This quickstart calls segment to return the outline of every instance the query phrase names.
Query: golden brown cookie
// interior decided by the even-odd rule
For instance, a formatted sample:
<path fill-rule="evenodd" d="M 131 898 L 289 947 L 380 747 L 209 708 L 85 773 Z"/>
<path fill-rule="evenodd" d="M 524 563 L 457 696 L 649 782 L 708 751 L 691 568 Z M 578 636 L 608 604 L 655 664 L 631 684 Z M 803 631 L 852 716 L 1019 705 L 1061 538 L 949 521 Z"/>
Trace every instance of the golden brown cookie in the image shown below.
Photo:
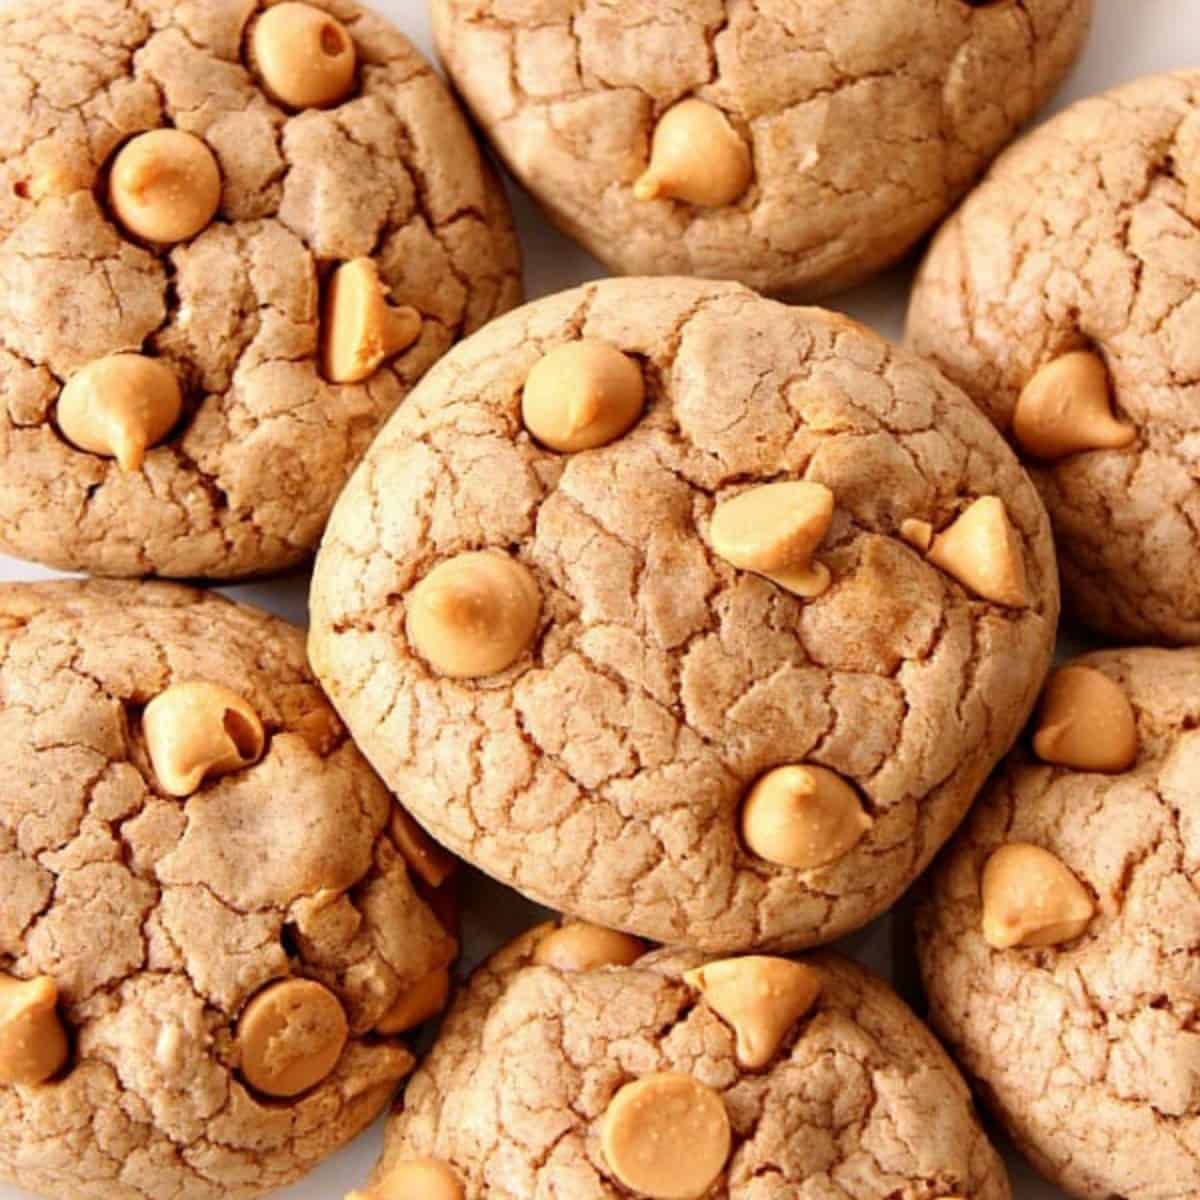
<path fill-rule="evenodd" d="M 44 1195 L 66 1198 L 248 1200 L 300 1177 L 375 1118 L 414 1061 L 388 1014 L 450 963 L 456 946 L 420 893 L 391 826 L 395 804 L 348 737 L 307 670 L 301 631 L 265 614 L 210 595 L 162 584 L 63 583 L 0 586 L 0 1097 L 0 1177 Z"/>
<path fill-rule="evenodd" d="M 1195 803 L 1200 751 L 1200 650 L 1131 649 L 1090 654 L 1053 675 L 1027 745 L 1016 751 L 931 874 L 918 914 L 918 949 L 933 1022 L 1015 1142 L 1047 1178 L 1080 1200 L 1179 1200 L 1200 1194 L 1200 1045 L 1195 1028 L 1200 956 L 1200 898 L 1197 894 Z"/>
<path fill-rule="evenodd" d="M 434 32 L 448 71 L 503 159 L 556 224 L 617 273 L 684 274 L 741 281 L 768 293 L 811 298 L 851 286 L 900 258 L 953 206 L 991 159 L 1053 92 L 1080 51 L 1089 29 L 1093 0 L 1027 0 L 1023 3 L 935 0 L 915 7 L 911 0 L 690 0 L 685 5 L 639 0 L 433 0 Z"/>
<path fill-rule="evenodd" d="M 0 93 L 6 113 L 0 147 L 0 550 L 62 568 L 115 576 L 234 577 L 284 568 L 309 556 L 349 472 L 379 427 L 424 373 L 454 342 L 520 300 L 519 259 L 506 200 L 447 90 L 405 37 L 376 15 L 349 1 L 167 0 L 24 0 L 0 12 Z"/>
<path fill-rule="evenodd" d="M 909 315 L 909 344 L 935 361 L 1006 432 L 1039 487 L 1053 521 L 1066 600 L 1079 618 L 1106 634 L 1127 640 L 1200 642 L 1200 539 L 1196 532 L 1200 357 L 1196 332 L 1200 311 L 1200 71 L 1146 78 L 1073 106 L 1011 150 L 938 235 L 919 275 Z"/>
<path fill-rule="evenodd" d="M 1059 604 L 1048 524 L 1034 490 L 1000 437 L 964 397 L 929 367 L 839 315 L 784 307 L 737 286 L 688 280 L 612 280 L 542 300 L 496 322 L 450 354 L 380 436 L 338 504 L 315 569 L 310 647 L 315 668 L 367 757 L 436 839 L 542 903 L 658 940 L 722 951 L 806 946 L 830 940 L 881 913 L 928 863 L 1025 721 L 1049 663 Z M 529 432 L 602 430 L 586 449 L 554 451 Z M 600 341 L 630 369 L 611 371 L 596 354 L 564 351 Z M 549 361 L 558 381 L 544 404 L 529 404 Z M 925 545 L 909 544 L 912 521 L 929 527 Z"/>
<path fill-rule="evenodd" d="M 355 1200 L 431 1194 L 450 1200 L 553 1195 L 568 1200 L 612 1200 L 626 1196 L 722 1200 L 845 1195 L 1008 1200 L 1010 1192 L 1003 1165 L 978 1125 L 967 1088 L 932 1036 L 882 982 L 848 960 L 826 953 L 804 960 L 738 958 L 714 964 L 691 952 L 657 951 L 626 965 L 595 964 L 584 970 L 537 964 L 536 948 L 552 927 L 541 927 L 508 947 L 478 971 L 447 1019 L 433 1051 L 408 1086 L 402 1109 L 393 1117 L 372 1185 Z M 748 1066 L 741 1051 L 746 1029 L 767 1031 L 766 1053 Z M 417 1170 L 438 1172 L 443 1190 L 431 1193 L 404 1190 Z M 751 999 L 750 1009 L 728 1007 L 731 990 Z"/>

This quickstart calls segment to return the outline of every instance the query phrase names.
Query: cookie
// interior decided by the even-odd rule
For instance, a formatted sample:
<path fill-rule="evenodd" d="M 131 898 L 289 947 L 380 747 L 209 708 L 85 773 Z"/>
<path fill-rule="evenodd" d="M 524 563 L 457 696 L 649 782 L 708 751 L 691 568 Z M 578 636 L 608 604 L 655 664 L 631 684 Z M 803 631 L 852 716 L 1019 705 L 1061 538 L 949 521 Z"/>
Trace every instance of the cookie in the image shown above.
<path fill-rule="evenodd" d="M 363 751 L 412 813 L 440 842 L 541 903 L 661 941 L 719 951 L 796 948 L 832 939 L 883 912 L 930 860 L 1025 721 L 1048 666 L 1059 607 L 1048 522 L 1032 486 L 989 422 L 934 370 L 841 316 L 769 302 L 734 284 L 645 279 L 605 281 L 540 301 L 499 320 L 446 356 L 383 432 L 337 505 L 314 570 L 310 651 L 315 669 Z"/>
<path fill-rule="evenodd" d="M 434 34 L 448 71 L 505 162 L 557 225 L 616 273 L 683 274 L 738 280 L 766 293 L 811 298 L 852 286 L 901 258 L 952 207 L 997 152 L 1054 91 L 1083 46 L 1091 20 L 1092 0 L 1032 0 L 1019 4 L 934 0 L 917 11 L 908 0 L 806 0 L 802 3 L 709 0 L 669 5 L 649 0 L 433 0 Z"/>
<path fill-rule="evenodd" d="M 845 1196 L 1009 1200 L 1005 1170 L 976 1120 L 967 1088 L 938 1043 L 884 983 L 850 961 L 828 953 L 800 962 L 763 956 L 710 961 L 693 952 L 657 951 L 635 959 L 610 945 L 607 967 L 587 943 L 613 936 L 591 926 L 534 929 L 478 971 L 444 1023 L 440 1039 L 408 1086 L 401 1110 L 392 1118 L 373 1186 L 351 1200 L 418 1195 L 444 1200 L 480 1200 L 547 1195 L 569 1200 L 600 1200 L 633 1194 L 653 1198 L 766 1198 Z"/>
<path fill-rule="evenodd" d="M 0 11 L 0 99 L 6 115 L 0 139 L 0 550 L 58 567 L 106 575 L 228 578 L 281 569 L 309 558 L 344 480 L 380 426 L 423 374 L 458 338 L 520 301 L 519 260 L 506 200 L 443 85 L 406 39 L 377 16 L 345 0 L 313 4 L 144 0 L 27 1 Z"/>
<path fill-rule="evenodd" d="M 919 275 L 909 319 L 909 342 L 964 388 L 1014 443 L 1041 492 L 1053 520 L 1067 604 L 1081 620 L 1107 635 L 1133 641 L 1200 642 L 1200 542 L 1195 529 L 1200 354 L 1194 334 L 1200 284 L 1200 71 L 1145 79 L 1074 106 L 1011 150 L 937 237 Z"/>
<path fill-rule="evenodd" d="M 1084 1200 L 1179 1200 L 1200 1194 L 1200 1092 L 1195 1025 L 1200 908 L 1195 886 L 1193 802 L 1200 752 L 1200 651 L 1196 650 L 1132 649 L 1090 654 L 1052 675 L 1030 745 L 1016 751 L 934 871 L 918 915 L 918 949 L 933 1022 L 1015 1142 L 1047 1178 Z"/>
<path fill-rule="evenodd" d="M 437 1010 L 456 945 L 429 907 L 444 890 L 448 860 L 412 830 L 346 734 L 307 670 L 301 631 L 263 613 L 165 583 L 0 585 L 0 963 L 0 1178 L 62 1200 L 253 1198 L 295 1180 L 360 1131 L 380 1112 L 414 1061 L 398 1034 Z"/>

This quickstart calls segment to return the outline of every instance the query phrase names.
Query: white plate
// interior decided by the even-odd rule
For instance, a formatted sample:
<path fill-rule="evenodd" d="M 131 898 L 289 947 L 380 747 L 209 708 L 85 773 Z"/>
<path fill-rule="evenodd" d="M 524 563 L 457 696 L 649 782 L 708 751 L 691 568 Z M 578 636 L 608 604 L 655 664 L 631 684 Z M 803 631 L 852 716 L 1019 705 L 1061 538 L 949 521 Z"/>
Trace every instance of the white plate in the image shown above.
<path fill-rule="evenodd" d="M 1141 75 L 1200 64 L 1200 0 L 1097 0 L 1097 18 L 1091 46 L 1052 110 Z M 534 298 L 604 275 L 598 264 L 548 227 L 524 196 L 517 196 L 516 205 L 525 258 L 527 294 Z M 467 893 L 464 968 L 537 919 L 539 910 L 489 880 L 473 874 Z M 843 948 L 893 980 L 903 995 L 913 998 L 914 974 L 903 907 L 847 941 Z M 276 1195 L 281 1200 L 335 1200 L 364 1180 L 378 1153 L 382 1126 L 377 1126 L 302 1182 Z M 830 303 L 896 340 L 901 334 L 912 270 L 908 266 Z M 298 622 L 305 620 L 307 574 L 295 573 L 283 579 L 221 590 Z M 426 0 L 373 0 L 375 6 L 393 19 L 428 54 L 432 53 Z M 1017 1200 L 1062 1200 L 1062 1194 L 1039 1180 L 1015 1154 L 1006 1150 Z M 28 580 L 49 577 L 51 573 L 0 554 L 0 580 Z M 0 1183 L 0 1200 L 26 1200 L 27 1194 Z"/>

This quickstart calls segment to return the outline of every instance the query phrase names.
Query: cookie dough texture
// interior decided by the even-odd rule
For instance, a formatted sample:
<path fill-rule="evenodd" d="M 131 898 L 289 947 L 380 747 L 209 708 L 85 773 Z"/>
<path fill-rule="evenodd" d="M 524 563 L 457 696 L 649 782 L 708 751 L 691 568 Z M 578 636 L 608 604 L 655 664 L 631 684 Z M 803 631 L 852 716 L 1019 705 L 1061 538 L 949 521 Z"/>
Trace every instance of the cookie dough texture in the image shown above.
<path fill-rule="evenodd" d="M 1194 885 L 1197 852 L 1194 799 L 1200 749 L 1200 650 L 1138 650 L 1104 651 L 1081 660 L 1115 680 L 1128 695 L 1136 714 L 1141 753 L 1130 771 L 1103 775 L 1047 766 L 1018 750 L 934 871 L 918 917 L 920 962 L 935 1025 L 1019 1147 L 1050 1180 L 1084 1200 L 1180 1200 L 1200 1194 L 1200 1052 L 1195 1025 L 1200 979 L 1200 902 Z M 1098 910 L 1080 940 L 1049 949 L 994 951 L 983 940 L 980 891 L 984 865 L 997 848 L 1013 842 L 1033 843 L 1057 856 L 1092 893 Z"/>
<path fill-rule="evenodd" d="M 423 374 L 458 338 L 519 301 L 519 260 L 505 201 L 448 92 L 408 41 L 382 19 L 346 0 L 321 0 L 354 36 L 360 62 L 357 92 L 335 109 L 293 111 L 272 102 L 246 63 L 246 32 L 266 5 L 255 0 L 28 0 L 0 11 L 0 479 L 0 549 L 58 567 L 118 576 L 232 577 L 287 567 L 310 555 L 338 492 L 378 428 Z M 76 450 L 56 432 L 54 405 L 69 375 L 102 356 L 129 351 L 159 355 L 178 375 L 187 397 L 178 431 L 136 472 Z M 217 220 L 188 243 L 159 249 L 130 240 L 98 199 L 113 153 L 135 133 L 170 126 L 201 137 L 216 156 L 224 180 Z M 420 340 L 362 384 L 335 387 L 319 371 L 321 289 L 335 264 L 370 255 L 397 304 L 412 305 L 423 316 Z"/>
<path fill-rule="evenodd" d="M 402 1042 L 367 1034 L 401 994 L 453 957 L 454 945 L 414 889 L 387 829 L 393 801 L 350 742 L 307 671 L 300 631 L 262 613 L 171 585 L 72 584 L 0 586 L 0 930 L 0 971 L 26 978 L 47 974 L 56 982 L 72 1052 L 67 1068 L 45 1086 L 0 1088 L 0 1177 L 37 1193 L 67 1200 L 211 1200 L 254 1197 L 298 1178 L 374 1119 L 413 1062 Z M 140 709 L 173 681 L 200 677 L 233 680 L 264 720 L 270 739 L 258 764 L 207 784 L 186 802 L 167 797 L 156 785 L 141 732 Z M 310 1091 L 288 1102 L 259 1098 L 244 1085 L 236 1056 L 237 1019 L 249 1000 L 274 981 L 309 978 L 332 990 L 350 1019 L 350 1041 L 332 1073 Z"/>
<path fill-rule="evenodd" d="M 736 285 L 680 280 L 612 280 L 545 299 L 495 322 L 440 363 L 380 436 L 339 502 L 315 567 L 310 648 L 315 670 L 368 758 L 410 810 L 444 844 L 535 899 L 603 925 L 712 950 L 801 947 L 831 939 L 881 913 L 929 862 L 1027 716 L 1048 665 L 1059 606 L 1046 514 L 1016 460 L 981 414 L 930 368 L 841 316 L 769 302 Z M 486 548 L 504 550 L 534 573 L 542 598 L 535 643 L 505 674 L 459 682 L 434 673 L 406 638 L 406 606 L 415 586 L 446 558 Z M 648 385 L 646 414 L 626 435 L 601 448 L 565 456 L 540 447 L 521 425 L 521 387 L 546 352 L 580 337 L 602 339 L 641 362 Z M 833 575 L 828 591 L 809 602 L 718 557 L 707 536 L 715 505 L 749 485 L 791 476 L 827 485 L 836 498 L 831 527 L 816 556 Z M 875 823 L 848 855 L 808 872 L 753 857 L 739 842 L 739 808 L 752 783 L 774 767 L 798 761 L 833 769 L 857 787 Z M 1009 610 L 980 600 L 902 541 L 899 526 L 913 516 L 943 528 L 979 493 L 1002 496 L 1029 576 L 1029 605 Z"/>
<path fill-rule="evenodd" d="M 605 1111 L 623 1085 L 662 1071 L 694 1077 L 722 1097 L 732 1128 L 733 1151 L 707 1200 L 848 1200 L 852 1197 L 970 1198 L 974 1200 L 1008 1200 L 1010 1193 L 1003 1166 L 976 1121 L 967 1087 L 932 1036 L 883 982 L 838 955 L 812 955 L 824 986 L 814 1009 L 794 1027 L 770 1062 L 755 1072 L 738 1066 L 735 1033 L 681 978 L 705 960 L 696 953 L 659 951 L 630 966 L 571 973 L 529 964 L 537 931 L 498 954 L 476 974 L 444 1024 L 439 1041 L 406 1090 L 402 1109 L 392 1118 L 376 1180 L 402 1161 L 423 1156 L 446 1160 L 464 1176 L 470 1200 L 514 1200 L 543 1195 L 572 1200 L 616 1200 L 627 1195 L 606 1164 L 600 1142 Z"/>
<path fill-rule="evenodd" d="M 1108 364 L 1116 418 L 1137 428 L 1133 444 L 1027 465 L 1052 515 L 1066 600 L 1080 618 L 1104 633 L 1131 640 L 1200 641 L 1200 498 L 1194 481 L 1200 468 L 1200 346 L 1195 333 L 1200 316 L 1200 206 L 1190 199 L 1200 177 L 1200 71 L 1149 78 L 1072 107 L 1009 151 L 938 236 L 921 271 L 910 311 L 909 340 L 968 392 L 1001 429 L 1008 431 L 1020 393 L 1041 366 L 1072 350 L 1093 350 Z"/>
<path fill-rule="evenodd" d="M 555 222 L 615 272 L 634 274 L 685 274 L 738 279 L 762 291 L 809 298 L 851 286 L 898 259 L 953 206 L 987 163 L 1055 89 L 1080 50 L 1091 22 L 1092 0 L 1028 0 L 1022 3 L 972 4 L 961 0 L 697 0 L 684 4 L 634 0 L 433 0 L 435 35 L 446 67 L 503 159 Z M 752 150 L 754 176 L 749 190 L 727 207 L 711 208 L 636 199 L 633 186 L 647 168 L 655 125 L 668 108 L 694 96 L 722 110 Z"/>

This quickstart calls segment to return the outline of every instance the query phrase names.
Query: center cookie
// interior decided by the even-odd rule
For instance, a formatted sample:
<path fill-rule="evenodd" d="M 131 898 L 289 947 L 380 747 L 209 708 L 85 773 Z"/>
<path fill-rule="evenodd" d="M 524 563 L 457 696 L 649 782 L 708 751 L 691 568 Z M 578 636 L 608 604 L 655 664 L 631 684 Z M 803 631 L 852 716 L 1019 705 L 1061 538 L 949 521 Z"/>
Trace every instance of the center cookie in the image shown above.
<path fill-rule="evenodd" d="M 433 0 L 434 28 L 442 56 L 455 82 L 507 164 L 555 222 L 613 270 L 630 274 L 690 274 L 741 281 L 766 292 L 810 297 L 850 286 L 897 260 L 950 209 L 991 158 L 1052 93 L 1083 46 L 1093 0 L 925 0 L 686 0 Z"/>
<path fill-rule="evenodd" d="M 854 1196 L 949 1200 L 1009 1200 L 1004 1167 L 977 1123 L 967 1088 L 936 1041 L 887 987 L 864 970 L 835 955 L 817 955 L 800 962 L 760 956 L 707 962 L 701 955 L 663 951 L 639 957 L 642 947 L 614 944 L 614 935 L 587 925 L 533 930 L 478 971 L 443 1026 L 438 1043 L 407 1089 L 402 1110 L 392 1119 L 374 1185 L 348 1200 L 456 1200 L 548 1196 L 603 1200 L 634 1196 L 657 1200 L 755 1200 Z"/>
<path fill-rule="evenodd" d="M 369 1124 L 413 1065 L 412 1055 L 397 1035 L 430 1017 L 444 1003 L 455 944 L 434 913 L 450 863 L 414 832 L 351 742 L 306 669 L 301 631 L 265 614 L 171 585 L 67 584 L 0 586 L 0 1174 L 43 1196 L 121 1200 L 247 1200 L 297 1179 Z"/>
<path fill-rule="evenodd" d="M 152 0 L 27 0 L 0 12 L 0 96 L 6 113 L 0 140 L 0 550 L 58 567 L 100 574 L 225 578 L 281 569 L 310 555 L 338 492 L 379 426 L 433 362 L 458 339 L 519 300 L 519 262 L 506 202 L 442 83 L 405 38 L 380 18 L 345 0 L 273 3 L 239 0 L 168 4 Z"/>
<path fill-rule="evenodd" d="M 494 323 L 446 358 L 378 439 L 338 505 L 314 572 L 310 649 L 315 667 L 367 757 L 437 839 L 536 899 L 606 925 L 713 950 L 804 946 L 832 939 L 884 911 L 934 855 L 1025 720 L 1047 668 L 1059 609 L 1048 522 L 1030 483 L 988 421 L 935 371 L 842 317 L 768 302 L 735 285 L 680 280 L 605 281 L 531 305 Z"/>

